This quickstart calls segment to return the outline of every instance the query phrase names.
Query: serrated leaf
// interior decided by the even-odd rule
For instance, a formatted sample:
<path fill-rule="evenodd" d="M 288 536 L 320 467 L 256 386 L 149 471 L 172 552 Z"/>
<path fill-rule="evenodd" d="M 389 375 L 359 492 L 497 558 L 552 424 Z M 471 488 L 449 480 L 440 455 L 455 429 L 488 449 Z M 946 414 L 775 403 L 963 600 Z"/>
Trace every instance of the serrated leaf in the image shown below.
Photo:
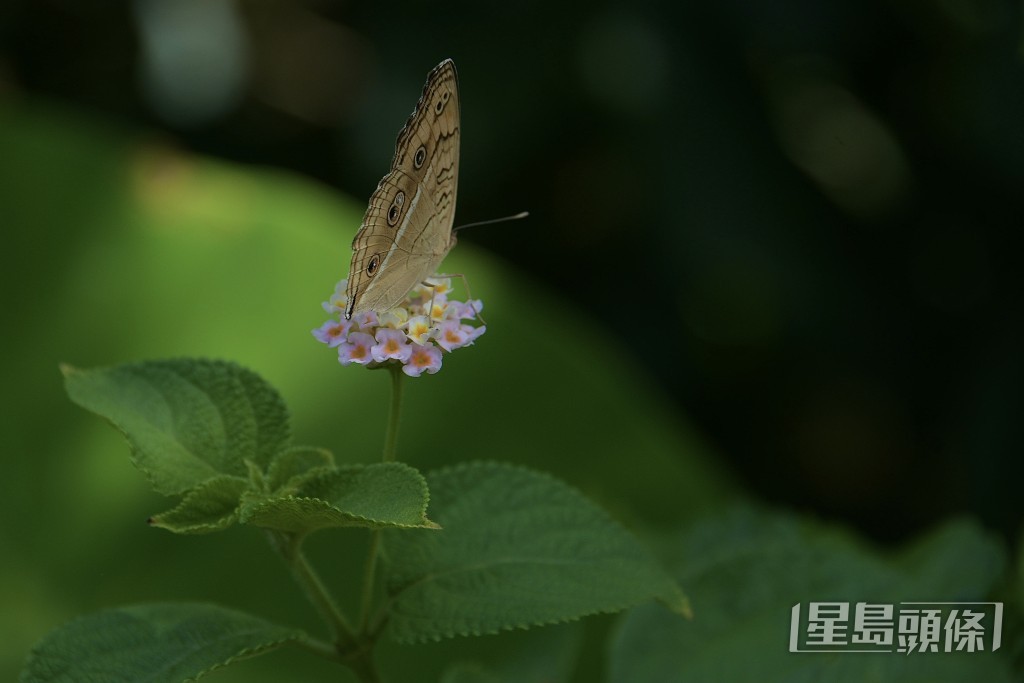
<path fill-rule="evenodd" d="M 655 598 L 683 612 L 687 602 L 676 584 L 656 563 L 644 545 L 576 490 L 545 474 L 499 463 L 470 463 L 429 474 L 432 514 L 444 528 L 441 532 L 384 532 L 385 583 L 391 598 L 388 627 L 397 641 L 422 641 L 458 635 L 476 635 L 570 620 L 594 613 L 617 611 Z"/>
<path fill-rule="evenodd" d="M 256 374 L 229 362 L 191 359 L 146 362 L 92 370 L 64 369 L 66 390 L 73 401 L 107 419 L 125 435 L 131 447 L 133 462 L 149 479 L 156 490 L 165 494 L 179 494 L 217 475 L 247 476 L 246 459 L 265 468 L 276 454 L 286 446 L 290 438 L 287 411 L 279 394 Z"/>
<path fill-rule="evenodd" d="M 270 491 L 277 491 L 285 487 L 295 489 L 299 487 L 306 476 L 320 469 L 334 466 L 334 458 L 332 453 L 326 449 L 310 447 L 293 447 L 278 453 L 271 462 L 268 470 L 267 483 Z"/>
<path fill-rule="evenodd" d="M 267 528 L 300 534 L 331 527 L 366 527 L 371 528 L 416 527 L 433 529 L 437 526 L 425 516 L 429 496 L 426 481 L 418 471 L 408 465 L 393 462 L 368 465 L 351 465 L 316 471 L 290 496 L 265 499 L 255 499 L 244 507 L 242 517 L 244 522 Z"/>
<path fill-rule="evenodd" d="M 237 521 L 242 494 L 249 489 L 249 481 L 238 477 L 224 476 L 208 480 L 187 493 L 181 502 L 171 510 L 154 516 L 149 519 L 150 525 L 166 529 L 176 533 L 205 533 L 223 530 Z"/>
<path fill-rule="evenodd" d="M 789 653 L 790 612 L 794 604 L 825 601 L 892 603 L 919 600 L 951 601 L 984 600 L 1006 563 L 999 543 L 973 523 L 951 522 L 895 557 L 882 557 L 840 530 L 811 524 L 791 516 L 743 509 L 696 526 L 673 542 L 675 575 L 693 592 L 695 618 L 691 621 L 672 620 L 658 611 L 639 606 L 623 618 L 610 651 L 610 680 L 614 683 L 676 683 L 755 680 L 767 683 L 820 680 L 851 683 L 869 680 L 879 683 L 978 681 L 994 682 L 1010 680 L 1008 670 L 998 653 Z"/>
<path fill-rule="evenodd" d="M 54 630 L 32 649 L 19 683 L 55 683 L 116 682 L 179 683 L 198 679 L 207 673 L 241 658 L 257 655 L 286 643 L 304 638 L 303 631 L 279 625 L 245 613 L 211 604 L 197 603 L 160 603 L 121 607 L 78 618 Z"/>

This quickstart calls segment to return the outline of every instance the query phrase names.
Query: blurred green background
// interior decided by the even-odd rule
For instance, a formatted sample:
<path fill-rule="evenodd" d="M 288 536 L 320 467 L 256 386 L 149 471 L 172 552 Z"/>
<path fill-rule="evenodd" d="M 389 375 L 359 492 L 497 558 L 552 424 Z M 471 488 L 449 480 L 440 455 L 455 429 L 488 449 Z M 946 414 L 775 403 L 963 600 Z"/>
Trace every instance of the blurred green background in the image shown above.
<path fill-rule="evenodd" d="M 373 461 L 382 445 L 387 378 L 340 366 L 307 332 L 325 319 L 318 305 L 346 273 L 350 241 L 429 68 L 452 56 L 460 71 L 463 125 L 458 223 L 530 210 L 530 220 L 464 232 L 446 268 L 467 274 L 486 306 L 489 333 L 471 350 L 453 355 L 440 374 L 409 383 L 400 447 L 404 459 L 423 469 L 472 457 L 510 460 L 553 471 L 641 529 L 707 516 L 740 493 L 851 526 L 883 545 L 904 541 L 953 513 L 967 512 L 1010 541 L 1019 533 L 1024 359 L 1017 239 L 1024 214 L 1024 24 L 1019 3 L 993 1 L 681 3 L 378 3 L 188 0 L 82 3 L 65 0 L 12 0 L 0 7 L 0 217 L 4 318 L 0 512 L 0 678 L 11 679 L 33 641 L 66 618 L 107 605 L 170 598 L 209 599 L 315 628 L 310 612 L 255 532 L 182 538 L 146 528 L 144 518 L 172 504 L 149 492 L 117 434 L 64 398 L 57 363 L 89 366 L 176 355 L 222 356 L 249 365 L 280 389 L 293 410 L 297 441 L 330 447 L 342 460 Z M 334 561 L 331 543 L 362 539 L 355 533 L 314 539 L 325 566 Z M 265 680 L 296 671 L 292 655 L 274 654 Z M 210 680 L 255 680 L 251 663 Z"/>

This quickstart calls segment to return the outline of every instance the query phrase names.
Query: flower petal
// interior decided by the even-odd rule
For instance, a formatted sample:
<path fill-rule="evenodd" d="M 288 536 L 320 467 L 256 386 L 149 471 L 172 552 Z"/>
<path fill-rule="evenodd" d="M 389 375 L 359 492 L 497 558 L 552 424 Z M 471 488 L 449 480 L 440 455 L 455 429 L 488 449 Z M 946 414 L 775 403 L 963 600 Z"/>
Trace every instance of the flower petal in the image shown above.
<path fill-rule="evenodd" d="M 345 320 L 337 321 L 332 320 L 326 322 L 318 328 L 311 331 L 315 338 L 333 348 L 345 342 L 351 327 L 351 323 Z"/>
<path fill-rule="evenodd" d="M 371 347 L 371 354 L 374 360 L 378 362 L 394 359 L 404 362 L 408 360 L 413 350 L 403 331 L 390 328 L 378 328 L 375 336 L 377 343 Z"/>
<path fill-rule="evenodd" d="M 338 352 L 339 362 L 344 366 L 354 363 L 362 365 L 366 365 L 373 360 L 371 350 L 375 340 L 369 335 L 361 332 L 353 332 L 348 335 L 348 340 L 338 346 Z"/>
<path fill-rule="evenodd" d="M 442 361 L 440 349 L 432 345 L 411 347 L 413 348 L 412 353 L 402 369 L 405 374 L 414 377 L 418 377 L 425 371 L 429 374 L 434 374 L 440 369 Z"/>

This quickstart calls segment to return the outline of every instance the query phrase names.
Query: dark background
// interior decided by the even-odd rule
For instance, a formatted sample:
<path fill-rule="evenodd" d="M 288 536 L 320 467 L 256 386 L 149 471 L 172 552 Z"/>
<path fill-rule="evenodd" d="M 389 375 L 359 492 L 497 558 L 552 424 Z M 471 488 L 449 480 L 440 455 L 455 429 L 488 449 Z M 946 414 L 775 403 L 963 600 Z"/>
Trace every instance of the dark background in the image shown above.
<path fill-rule="evenodd" d="M 952 0 L 936 3 L 843 1 L 562 3 L 276 2 L 20 0 L 0 8 L 0 98 L 49 100 L 121 126 L 160 131 L 175 145 L 204 155 L 293 170 L 360 199 L 367 198 L 390 161 L 394 139 L 430 69 L 445 56 L 455 59 L 461 78 L 463 131 L 458 223 L 530 210 L 530 220 L 464 232 L 460 240 L 480 245 L 528 272 L 596 322 L 622 353 L 639 362 L 683 414 L 691 416 L 757 496 L 854 524 L 880 541 L 900 540 L 953 511 L 968 511 L 1012 537 L 1020 526 L 1022 368 L 1019 252 L 1014 246 L 1024 213 L 1024 41 L 1019 3 Z"/>

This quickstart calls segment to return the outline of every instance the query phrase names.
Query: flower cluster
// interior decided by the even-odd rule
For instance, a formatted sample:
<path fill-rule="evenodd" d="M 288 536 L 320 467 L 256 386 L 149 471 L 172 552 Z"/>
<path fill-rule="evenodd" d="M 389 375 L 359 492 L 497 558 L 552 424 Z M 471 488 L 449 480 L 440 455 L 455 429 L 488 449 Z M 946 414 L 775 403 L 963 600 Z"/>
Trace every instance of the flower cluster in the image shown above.
<path fill-rule="evenodd" d="M 477 321 L 483 304 L 480 300 L 458 301 L 450 298 L 451 280 L 432 279 L 412 290 L 398 307 L 380 314 L 371 311 L 356 315 L 350 320 L 345 320 L 343 316 L 347 301 L 346 293 L 347 279 L 339 282 L 332 296 L 323 306 L 328 313 L 337 316 L 312 331 L 313 337 L 333 348 L 337 348 L 339 361 L 343 365 L 357 364 L 375 367 L 387 363 L 400 363 L 405 374 L 416 378 L 424 372 L 434 374 L 441 368 L 442 354 L 471 344 L 486 331 L 486 326 L 469 324 L 463 321 Z"/>

